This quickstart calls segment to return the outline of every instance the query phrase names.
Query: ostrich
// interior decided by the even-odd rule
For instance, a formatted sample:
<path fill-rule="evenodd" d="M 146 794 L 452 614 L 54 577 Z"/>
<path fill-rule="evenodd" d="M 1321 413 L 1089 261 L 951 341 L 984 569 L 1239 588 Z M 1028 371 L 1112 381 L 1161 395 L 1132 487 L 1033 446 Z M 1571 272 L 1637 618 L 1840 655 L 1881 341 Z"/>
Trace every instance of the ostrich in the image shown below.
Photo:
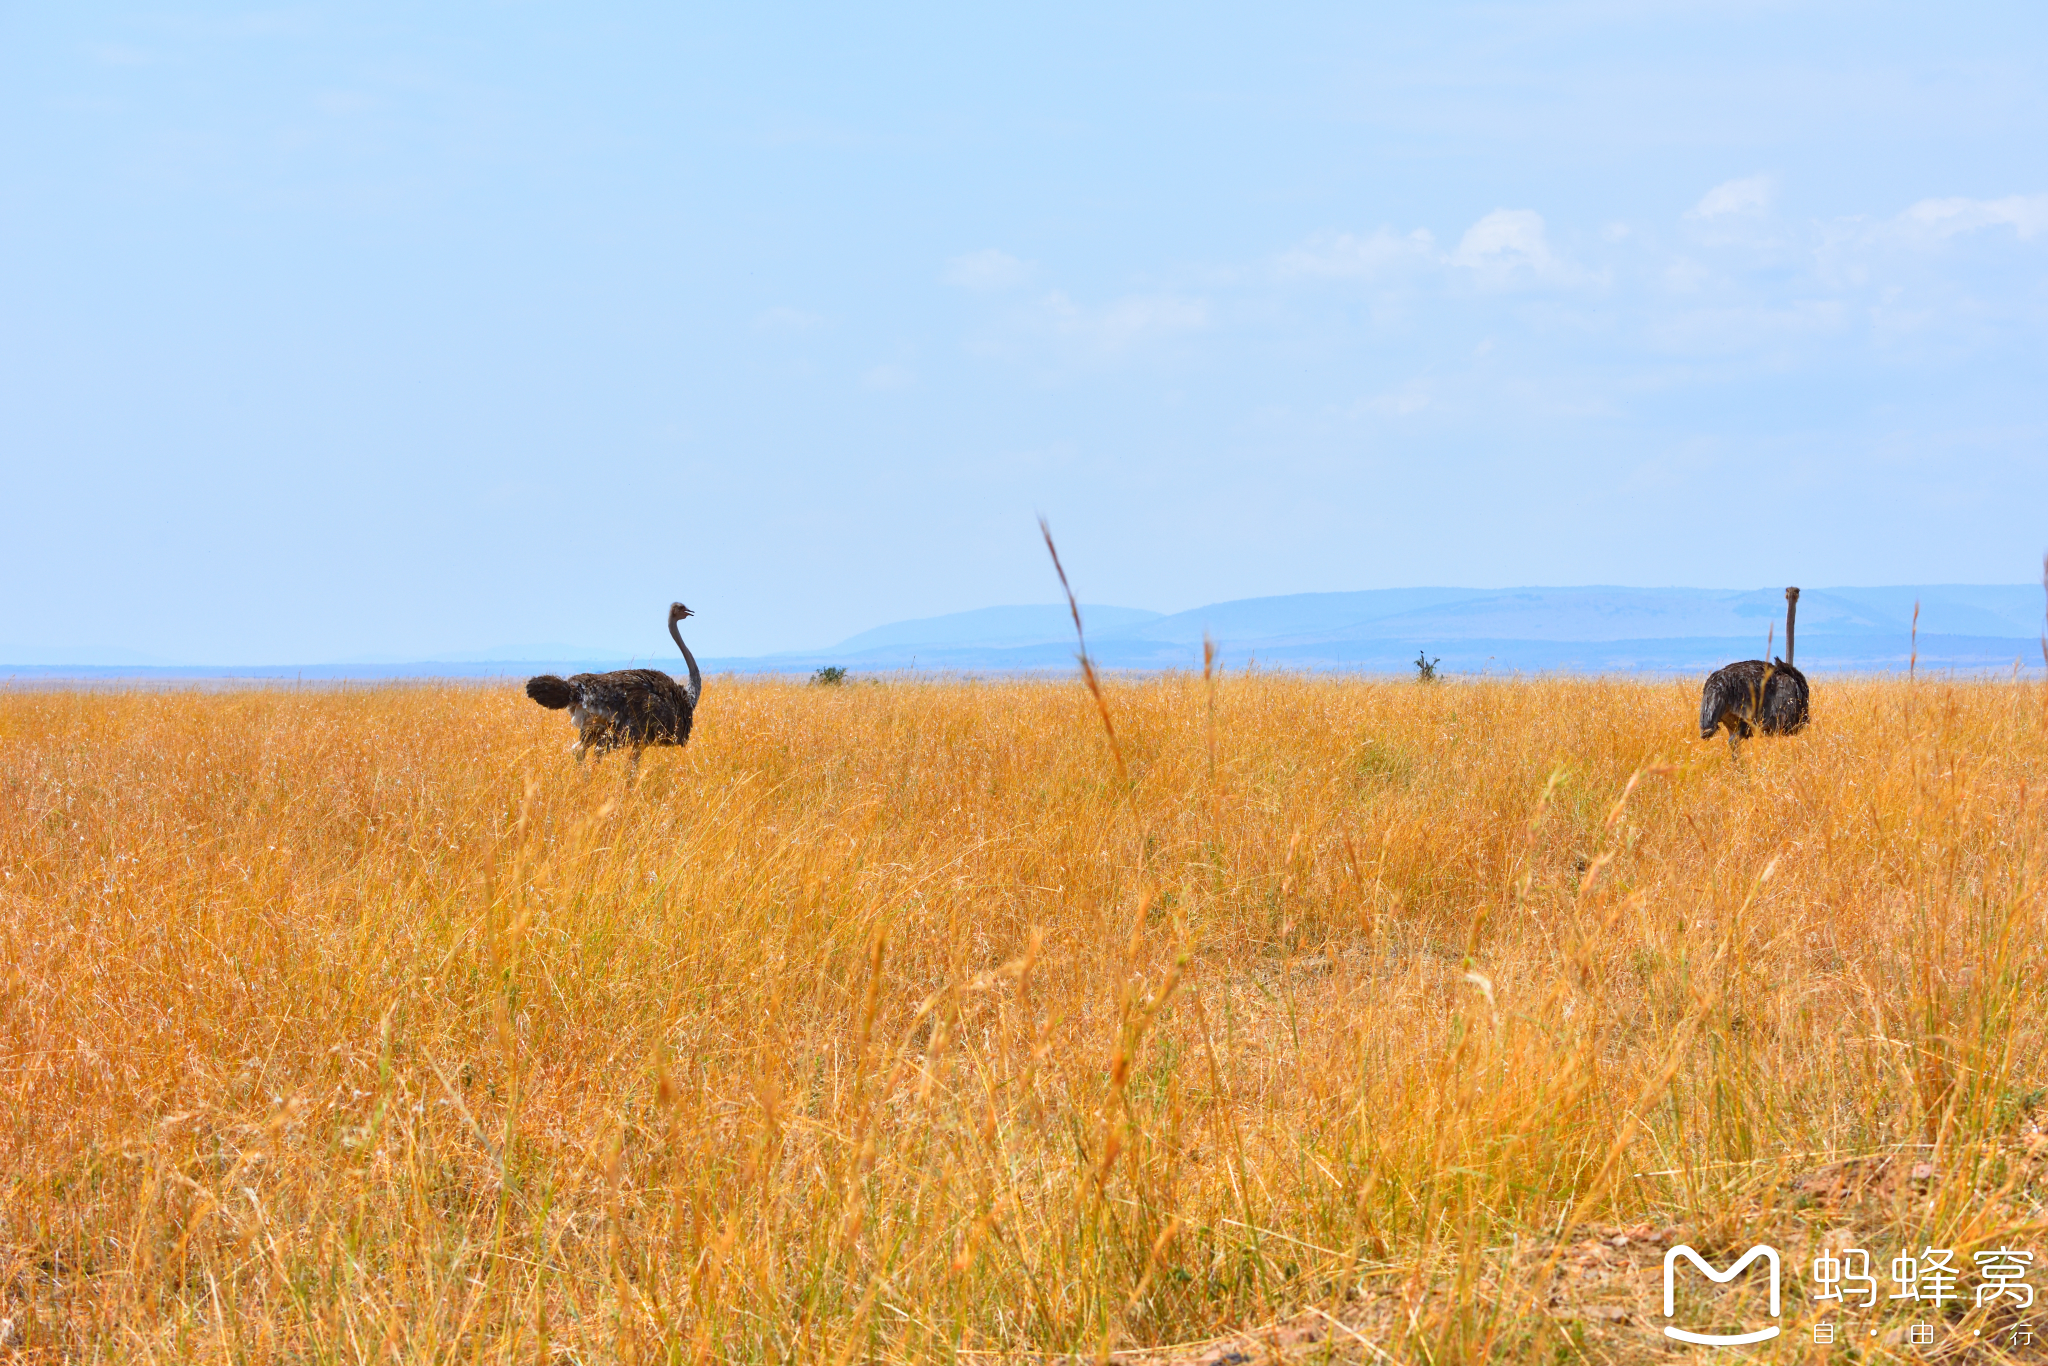
<path fill-rule="evenodd" d="M 577 674 L 566 679 L 550 674 L 528 679 L 526 694 L 548 709 L 568 708 L 579 735 L 571 750 L 580 759 L 586 751 L 601 754 L 620 745 L 630 745 L 637 754 L 646 745 L 684 745 L 688 741 L 701 688 L 701 677 L 697 663 L 681 636 L 676 623 L 694 613 L 678 601 L 669 610 L 668 629 L 685 659 L 689 677 L 686 685 L 655 669 L 633 669 L 597 674 Z"/>
<path fill-rule="evenodd" d="M 1745 660 L 1723 667 L 1709 676 L 1703 688 L 1700 717 L 1701 737 L 1708 740 L 1725 724 L 1731 752 L 1756 729 L 1767 734 L 1790 734 L 1802 729 L 1809 720 L 1809 686 L 1804 674 L 1793 666 L 1795 616 L 1799 588 L 1787 588 L 1787 643 L 1784 657 L 1773 661 Z"/>

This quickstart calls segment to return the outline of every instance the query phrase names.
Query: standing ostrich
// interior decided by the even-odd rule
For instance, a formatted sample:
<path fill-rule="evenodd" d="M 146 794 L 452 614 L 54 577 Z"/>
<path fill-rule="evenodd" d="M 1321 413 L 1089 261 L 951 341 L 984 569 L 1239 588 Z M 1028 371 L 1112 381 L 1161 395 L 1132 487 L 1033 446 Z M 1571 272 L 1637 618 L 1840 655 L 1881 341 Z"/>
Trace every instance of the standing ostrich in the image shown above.
<path fill-rule="evenodd" d="M 598 674 L 577 674 L 566 679 L 552 675 L 535 676 L 526 683 L 526 695 L 548 709 L 569 708 L 579 736 L 570 749 L 580 759 L 585 752 L 600 754 L 620 745 L 632 746 L 636 755 L 647 745 L 684 745 L 688 741 L 702 684 L 698 665 L 679 632 L 677 622 L 694 614 L 678 601 L 669 609 L 668 630 L 686 661 L 689 682 L 682 684 L 664 672 L 648 669 L 631 669 Z"/>
<path fill-rule="evenodd" d="M 1803 728 L 1809 720 L 1809 687 L 1806 678 L 1791 662 L 1794 651 L 1794 628 L 1799 588 L 1787 587 L 1787 644 L 1784 658 L 1773 661 L 1745 660 L 1723 667 L 1709 676 L 1703 688 L 1700 717 L 1701 738 L 1711 739 L 1719 727 L 1726 725 L 1731 752 L 1755 730 L 1768 734 L 1791 734 Z"/>

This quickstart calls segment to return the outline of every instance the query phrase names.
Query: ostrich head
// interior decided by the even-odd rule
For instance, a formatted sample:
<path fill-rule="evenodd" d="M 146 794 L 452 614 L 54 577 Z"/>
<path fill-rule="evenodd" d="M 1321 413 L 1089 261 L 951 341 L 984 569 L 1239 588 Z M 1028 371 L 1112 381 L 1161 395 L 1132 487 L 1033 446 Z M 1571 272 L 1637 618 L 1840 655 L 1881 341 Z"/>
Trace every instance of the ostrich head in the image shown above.
<path fill-rule="evenodd" d="M 681 620 L 694 615 L 693 611 L 680 602 L 673 602 L 669 610 L 669 623 L 672 627 Z"/>

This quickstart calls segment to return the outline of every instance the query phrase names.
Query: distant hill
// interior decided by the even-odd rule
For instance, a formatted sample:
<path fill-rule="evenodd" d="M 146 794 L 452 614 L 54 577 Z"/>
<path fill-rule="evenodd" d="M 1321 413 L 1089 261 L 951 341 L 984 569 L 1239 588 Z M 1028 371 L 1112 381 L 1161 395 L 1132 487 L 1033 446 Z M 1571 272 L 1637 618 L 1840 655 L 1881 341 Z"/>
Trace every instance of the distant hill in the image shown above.
<path fill-rule="evenodd" d="M 1592 587 L 1487 589 L 1435 587 L 1304 594 L 1228 601 L 1169 615 L 1136 608 L 1083 605 L 1091 654 L 1103 667 L 1133 670 L 1200 669 L 1204 635 L 1217 643 L 1227 668 L 1255 662 L 1281 668 L 1406 673 L 1419 650 L 1461 674 L 1695 672 L 1764 653 L 1767 637 L 1782 655 L 1783 590 Z M 1921 669 L 1978 672 L 2042 668 L 2043 589 L 2029 584 L 1806 588 L 1798 612 L 1797 663 L 1809 670 L 1901 671 L 1915 655 Z M 702 661 L 713 672 L 805 672 L 830 664 L 868 673 L 904 670 L 986 673 L 1058 672 L 1074 667 L 1073 619 L 1064 603 L 996 607 L 877 626 L 823 650 Z M 105 653 L 98 658 L 0 657 L 0 678 L 319 679 L 507 676 L 650 665 L 679 672 L 680 660 L 654 652 L 631 660 L 569 646 L 514 646 L 434 660 L 224 668 L 151 666 Z M 1912 614 L 1920 609 L 1916 644 Z"/>
<path fill-rule="evenodd" d="M 1167 616 L 1124 609 L 1084 608 L 1092 657 L 1107 668 L 1198 668 L 1205 634 L 1235 666 L 1254 659 L 1279 667 L 1405 672 L 1421 649 L 1455 672 L 1663 672 L 1695 670 L 1763 654 L 1768 637 L 1783 652 L 1784 590 L 1591 587 L 1485 589 L 1434 587 L 1293 595 L 1222 602 Z M 2038 667 L 2044 591 L 2032 585 L 1931 585 L 1803 589 L 1798 616 L 1798 663 L 1817 669 L 1903 669 L 1915 652 L 1912 612 L 1919 603 L 1919 666 L 1974 670 Z M 799 668 L 834 663 L 859 670 L 922 669 L 1004 672 L 1066 669 L 1074 663 L 1071 623 L 1063 606 L 997 609 L 875 628 L 821 652 L 794 652 L 753 662 L 756 667 Z M 1015 624 L 1016 638 L 998 638 L 997 622 Z M 1044 636 L 1027 640 L 1027 624 Z"/>

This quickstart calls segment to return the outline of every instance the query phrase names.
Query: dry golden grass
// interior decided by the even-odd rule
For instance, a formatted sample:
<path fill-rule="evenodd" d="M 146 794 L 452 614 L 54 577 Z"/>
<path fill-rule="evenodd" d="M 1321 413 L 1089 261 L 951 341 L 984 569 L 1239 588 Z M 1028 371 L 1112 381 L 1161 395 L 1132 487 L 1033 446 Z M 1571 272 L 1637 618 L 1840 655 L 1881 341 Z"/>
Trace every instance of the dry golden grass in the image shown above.
<path fill-rule="evenodd" d="M 1314 1314 L 1338 1323 L 1320 1350 L 1403 1362 L 1656 1354 L 1648 1300 L 1617 1302 L 1593 1254 L 1630 1226 L 1655 1250 L 1682 1233 L 1715 1255 L 1778 1237 L 1799 1321 L 1800 1240 L 1851 1227 L 1870 1249 L 2045 1247 L 2039 1106 L 2048 1083 L 2042 805 L 2048 794 L 2048 699 L 2038 685 L 1820 681 L 1811 731 L 1729 752 L 1695 738 L 1696 683 L 1537 681 L 1439 685 L 1233 674 L 1108 685 L 1124 778 L 1090 696 L 1075 683 L 805 685 L 713 680 L 690 748 L 577 766 L 564 723 L 507 688 L 0 693 L 0 1309 L 11 1351 L 43 1360 L 922 1360 L 1031 1349 L 1121 1353 Z M 1965 1336 L 2001 1319 L 1950 1309 Z"/>

